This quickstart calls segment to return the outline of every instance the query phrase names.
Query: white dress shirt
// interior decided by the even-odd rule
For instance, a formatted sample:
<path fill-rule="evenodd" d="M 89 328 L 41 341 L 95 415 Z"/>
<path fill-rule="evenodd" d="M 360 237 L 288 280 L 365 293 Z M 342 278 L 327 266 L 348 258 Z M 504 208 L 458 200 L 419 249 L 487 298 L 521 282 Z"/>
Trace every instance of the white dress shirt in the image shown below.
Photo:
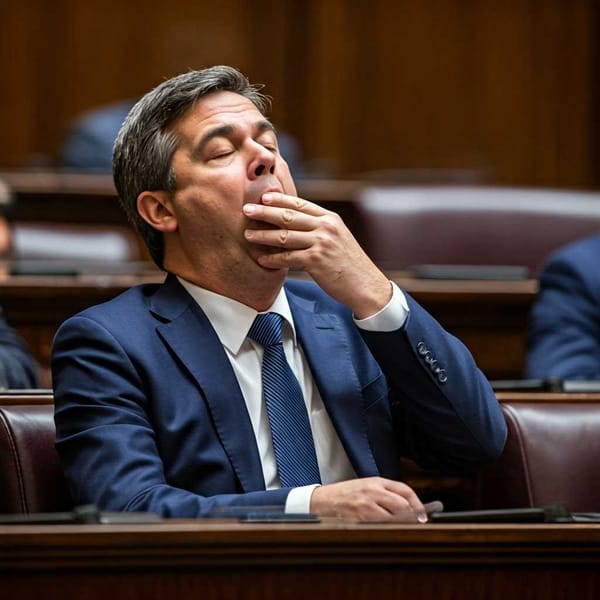
<path fill-rule="evenodd" d="M 262 395 L 262 346 L 246 336 L 258 312 L 239 302 L 199 287 L 178 277 L 181 283 L 203 310 L 218 335 L 233 369 L 245 401 L 258 447 L 266 489 L 280 488 L 280 485 L 266 407 Z M 283 337 L 284 352 L 292 370 L 297 378 L 303 393 L 312 430 L 322 484 L 355 478 L 356 474 L 325 408 L 318 389 L 314 381 L 302 349 L 298 343 L 292 315 L 283 287 L 273 304 L 266 312 L 276 312 L 284 318 Z M 392 283 L 393 295 L 389 304 L 377 314 L 354 322 L 361 328 L 374 331 L 392 331 L 402 326 L 408 314 L 408 308 L 405 297 L 396 285 Z M 315 485 L 294 488 L 287 497 L 285 512 L 309 512 L 310 498 Z"/>

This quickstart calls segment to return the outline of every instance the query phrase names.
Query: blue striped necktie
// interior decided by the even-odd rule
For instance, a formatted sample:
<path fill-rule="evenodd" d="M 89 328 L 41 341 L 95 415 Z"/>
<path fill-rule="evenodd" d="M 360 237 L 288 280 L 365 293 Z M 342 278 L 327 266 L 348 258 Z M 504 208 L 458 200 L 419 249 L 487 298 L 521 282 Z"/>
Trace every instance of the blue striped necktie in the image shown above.
<path fill-rule="evenodd" d="M 282 340 L 282 317 L 275 313 L 258 314 L 247 336 L 264 346 L 263 364 L 262 368 L 263 394 L 267 410 L 281 487 L 297 487 L 321 482 L 312 434 L 305 403 L 300 386 L 285 357 Z"/>

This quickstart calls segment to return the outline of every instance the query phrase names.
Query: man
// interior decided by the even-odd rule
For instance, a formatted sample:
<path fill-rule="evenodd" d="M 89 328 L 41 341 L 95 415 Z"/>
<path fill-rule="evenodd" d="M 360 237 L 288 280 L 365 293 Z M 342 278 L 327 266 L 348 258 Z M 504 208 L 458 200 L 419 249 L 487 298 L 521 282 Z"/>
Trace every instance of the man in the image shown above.
<path fill-rule="evenodd" d="M 529 345 L 527 358 L 526 375 L 531 378 L 585 379 L 589 380 L 600 379 L 600 278 L 598 274 L 598 260 L 600 256 L 600 235 L 595 235 L 572 243 L 558 250 L 548 259 L 540 278 L 539 291 L 531 313 L 528 341 Z"/>
<path fill-rule="evenodd" d="M 132 109 L 116 141 L 113 164 L 115 182 L 123 206 L 147 244 L 155 263 L 169 273 L 164 284 L 135 287 L 108 303 L 87 310 L 64 323 L 54 340 L 53 359 L 58 447 L 76 502 L 92 502 L 113 510 L 149 510 L 167 517 L 199 517 L 254 507 L 275 507 L 290 512 L 309 512 L 361 520 L 383 520 L 410 511 L 424 521 L 423 504 L 411 488 L 400 481 L 400 455 L 410 456 L 423 465 L 451 469 L 472 469 L 499 456 L 507 433 L 503 417 L 490 387 L 467 350 L 374 266 L 337 215 L 298 197 L 289 170 L 279 152 L 275 130 L 265 116 L 267 101 L 239 72 L 224 66 L 182 74 L 159 85 Z M 301 388 L 302 410 L 293 419 L 292 444 L 285 453 L 278 452 L 285 415 L 271 419 L 273 369 L 267 368 L 272 347 L 253 338 L 257 312 L 283 315 L 283 344 L 296 386 Z M 317 472 L 291 484 L 286 471 L 298 451 L 305 456 L 292 467 L 303 469 L 317 457 Z M 289 269 L 302 271 L 314 280 L 288 278 Z M 298 441 L 307 427 L 310 440 Z M 298 395 L 279 394 L 282 402 Z"/>

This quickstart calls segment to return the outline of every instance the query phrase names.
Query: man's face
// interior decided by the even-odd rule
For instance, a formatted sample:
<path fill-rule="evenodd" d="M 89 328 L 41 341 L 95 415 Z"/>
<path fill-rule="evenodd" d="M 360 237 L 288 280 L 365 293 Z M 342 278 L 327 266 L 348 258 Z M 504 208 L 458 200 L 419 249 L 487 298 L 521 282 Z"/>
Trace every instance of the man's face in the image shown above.
<path fill-rule="evenodd" d="M 195 104 L 172 128 L 181 141 L 171 163 L 175 173 L 176 189 L 172 201 L 172 209 L 177 221 L 177 235 L 189 268 L 196 272 L 200 269 L 264 270 L 256 261 L 256 257 L 270 250 L 251 244 L 245 240 L 243 232 L 247 227 L 257 227 L 242 214 L 242 206 L 246 203 L 260 203 L 264 192 L 275 191 L 296 195 L 295 187 L 287 165 L 279 153 L 276 135 L 272 126 L 249 100 L 233 92 L 219 91 L 210 94 Z"/>

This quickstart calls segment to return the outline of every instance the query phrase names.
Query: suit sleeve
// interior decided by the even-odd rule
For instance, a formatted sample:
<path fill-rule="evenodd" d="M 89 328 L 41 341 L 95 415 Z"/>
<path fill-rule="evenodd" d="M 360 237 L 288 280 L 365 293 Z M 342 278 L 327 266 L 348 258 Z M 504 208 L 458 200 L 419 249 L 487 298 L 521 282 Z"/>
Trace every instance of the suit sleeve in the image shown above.
<path fill-rule="evenodd" d="M 210 495 L 204 496 L 170 484 L 167 480 L 155 427 L 152 395 L 147 392 L 140 361 L 126 352 L 115 336 L 102 325 L 91 318 L 76 316 L 65 322 L 58 331 L 54 341 L 52 363 L 55 404 L 56 444 L 75 504 L 93 503 L 102 509 L 120 511 L 150 511 L 165 517 L 192 518 L 219 515 L 221 510 L 253 506 L 284 506 L 289 489 Z M 157 377 L 164 377 L 168 388 L 168 373 L 155 373 Z M 144 348 L 143 352 L 152 352 L 152 348 Z"/>
<path fill-rule="evenodd" d="M 407 321 L 402 329 L 391 333 L 360 331 L 389 382 L 391 409 L 403 453 L 424 467 L 461 471 L 474 469 L 496 459 L 503 449 L 506 437 L 506 425 L 502 412 L 489 383 L 462 342 L 443 329 L 441 325 L 405 292 L 410 311 Z"/>

